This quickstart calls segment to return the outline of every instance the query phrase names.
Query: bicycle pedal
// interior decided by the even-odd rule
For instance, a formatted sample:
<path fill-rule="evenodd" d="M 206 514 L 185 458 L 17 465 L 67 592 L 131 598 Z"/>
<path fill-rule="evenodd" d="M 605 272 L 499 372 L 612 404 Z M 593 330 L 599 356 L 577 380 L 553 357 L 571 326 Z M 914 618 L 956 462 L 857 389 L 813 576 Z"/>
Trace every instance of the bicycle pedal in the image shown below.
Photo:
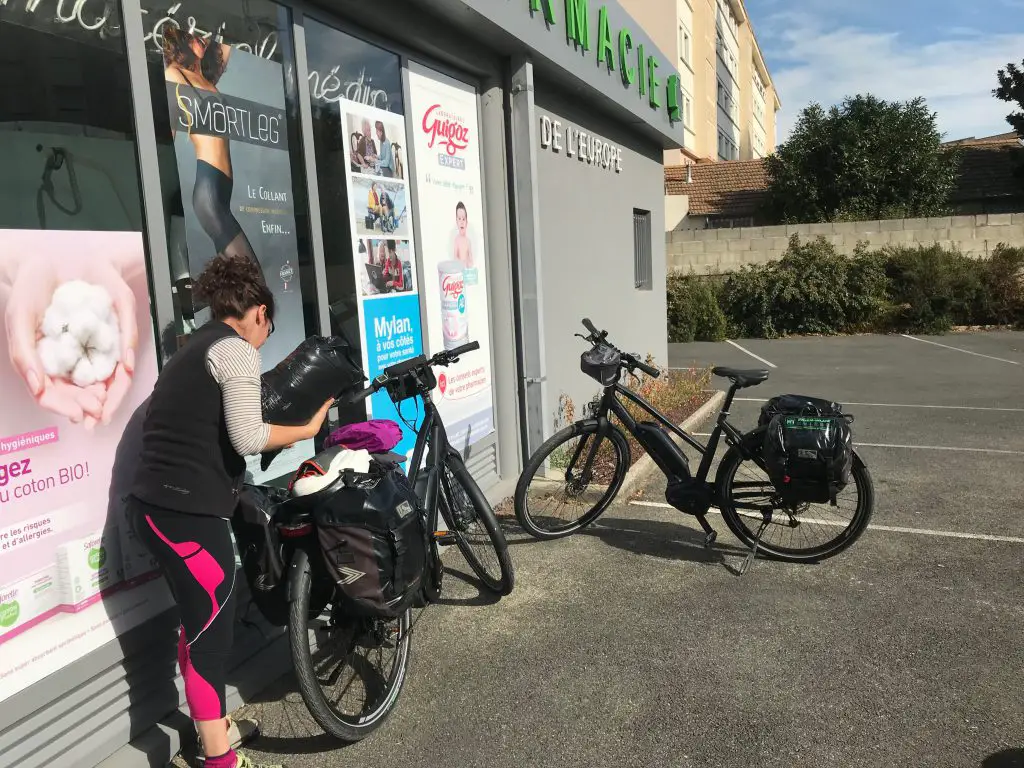
<path fill-rule="evenodd" d="M 458 540 L 456 534 L 448 531 L 436 531 L 434 534 L 434 541 L 440 546 L 455 545 Z"/>
<path fill-rule="evenodd" d="M 705 536 L 704 543 L 704 548 L 711 548 L 717 540 L 717 531 L 711 531 Z"/>

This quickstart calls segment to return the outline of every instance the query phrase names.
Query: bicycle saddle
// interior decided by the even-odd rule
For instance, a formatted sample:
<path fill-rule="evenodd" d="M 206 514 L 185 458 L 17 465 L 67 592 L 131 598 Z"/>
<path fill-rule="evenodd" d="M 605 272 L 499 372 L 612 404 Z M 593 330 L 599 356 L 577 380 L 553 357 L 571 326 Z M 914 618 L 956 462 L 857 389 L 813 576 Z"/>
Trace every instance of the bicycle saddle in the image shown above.
<path fill-rule="evenodd" d="M 745 388 L 755 386 L 760 384 L 767 380 L 769 376 L 769 371 L 765 369 L 755 369 L 749 370 L 726 367 L 715 367 L 712 371 L 714 375 L 731 380 L 737 388 Z"/>

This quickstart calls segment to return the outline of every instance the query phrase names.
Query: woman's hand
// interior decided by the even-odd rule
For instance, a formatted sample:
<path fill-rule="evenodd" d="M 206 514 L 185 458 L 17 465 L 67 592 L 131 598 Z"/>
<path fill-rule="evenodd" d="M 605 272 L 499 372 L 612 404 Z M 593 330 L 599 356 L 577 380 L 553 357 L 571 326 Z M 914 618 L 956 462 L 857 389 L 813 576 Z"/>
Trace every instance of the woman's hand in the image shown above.
<path fill-rule="evenodd" d="M 328 414 L 330 409 L 334 404 L 334 397 L 327 400 L 313 417 L 307 425 L 310 431 L 309 438 L 315 437 L 319 433 Z"/>

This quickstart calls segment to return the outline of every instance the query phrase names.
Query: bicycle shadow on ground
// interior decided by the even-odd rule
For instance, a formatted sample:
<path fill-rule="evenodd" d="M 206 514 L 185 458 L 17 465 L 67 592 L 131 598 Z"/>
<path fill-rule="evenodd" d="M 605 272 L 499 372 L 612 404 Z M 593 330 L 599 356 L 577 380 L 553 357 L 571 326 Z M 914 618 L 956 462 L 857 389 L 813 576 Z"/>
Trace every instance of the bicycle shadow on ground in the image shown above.
<path fill-rule="evenodd" d="M 718 541 L 710 548 L 704 547 L 704 533 L 673 522 L 633 518 L 601 517 L 598 521 L 578 534 L 597 538 L 606 544 L 632 553 L 672 560 L 679 560 L 714 565 L 720 565 L 734 575 L 741 575 L 740 566 L 749 553 L 746 548 Z"/>
<path fill-rule="evenodd" d="M 982 761 L 980 768 L 1024 768 L 1024 749 L 1016 748 L 1004 750 L 989 756 Z"/>
<path fill-rule="evenodd" d="M 464 562 L 458 567 L 453 567 L 451 563 L 445 561 L 441 596 L 437 604 L 458 607 L 479 607 L 495 605 L 500 601 L 501 597 L 487 589 L 479 578 L 460 568 L 465 567 Z M 461 557 L 460 553 L 453 553 L 455 558 Z"/>

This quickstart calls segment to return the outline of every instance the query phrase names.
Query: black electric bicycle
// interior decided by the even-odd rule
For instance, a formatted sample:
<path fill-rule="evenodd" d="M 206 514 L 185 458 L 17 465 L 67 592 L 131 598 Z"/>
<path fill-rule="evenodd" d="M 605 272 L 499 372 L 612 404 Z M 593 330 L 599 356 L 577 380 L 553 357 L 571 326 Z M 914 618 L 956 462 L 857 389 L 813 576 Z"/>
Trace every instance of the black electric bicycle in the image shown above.
<path fill-rule="evenodd" d="M 655 378 L 661 373 L 632 354 L 622 353 L 607 341 L 608 334 L 584 319 L 589 335 L 575 334 L 602 351 L 608 364 L 587 371 L 605 387 L 594 415 L 562 429 L 543 444 L 529 460 L 519 480 L 514 499 L 516 516 L 524 529 L 537 539 L 548 540 L 572 535 L 596 521 L 617 496 L 631 464 L 629 446 L 623 428 L 635 438 L 667 478 L 666 500 L 672 507 L 696 517 L 705 533 L 705 546 L 712 547 L 718 535 L 706 517 L 717 506 L 728 528 L 751 550 L 744 571 L 759 551 L 776 559 L 793 562 L 815 562 L 835 555 L 852 545 L 865 530 L 872 516 L 874 497 L 872 480 L 866 465 L 854 451 L 851 482 L 838 495 L 834 504 L 788 503 L 771 482 L 762 454 L 766 425 L 743 434 L 727 420 L 736 391 L 764 383 L 770 372 L 717 367 L 712 372 L 732 383 L 706 446 L 672 423 L 649 402 L 619 382 L 624 371 L 636 377 L 636 370 Z M 691 472 L 689 460 L 669 434 L 682 440 L 702 456 L 696 475 Z M 728 446 L 712 483 L 708 479 L 719 442 L 723 435 Z M 656 421 L 637 421 L 619 400 L 620 396 L 633 403 Z"/>
<path fill-rule="evenodd" d="M 349 744 L 365 738 L 384 722 L 396 704 L 407 674 L 412 630 L 412 608 L 394 620 L 350 616 L 335 595 L 335 586 L 322 561 L 312 508 L 321 497 L 292 497 L 286 490 L 264 486 L 248 486 L 261 495 L 263 511 L 250 506 L 248 522 L 241 513 L 232 521 L 253 603 L 272 625 L 288 627 L 292 659 L 300 694 L 314 721 L 330 735 Z M 427 358 L 420 356 L 387 369 L 368 388 L 348 399 L 355 403 L 384 388 L 396 404 L 411 399 L 423 399 L 425 419 L 417 434 L 409 480 L 423 503 L 420 513 L 426 517 L 429 531 L 435 531 L 428 553 L 426 601 L 435 602 L 440 596 L 443 571 L 439 547 L 455 543 L 487 590 L 506 596 L 512 591 L 514 579 L 507 543 L 490 506 L 459 455 L 448 443 L 447 433 L 429 395 L 437 383 L 431 367 L 451 365 L 461 355 L 479 348 L 478 342 Z M 404 464 L 404 457 L 393 454 L 375 457 L 383 463 Z M 268 515 L 268 520 L 252 520 L 253 515 Z M 438 531 L 439 515 L 447 528 Z"/>

